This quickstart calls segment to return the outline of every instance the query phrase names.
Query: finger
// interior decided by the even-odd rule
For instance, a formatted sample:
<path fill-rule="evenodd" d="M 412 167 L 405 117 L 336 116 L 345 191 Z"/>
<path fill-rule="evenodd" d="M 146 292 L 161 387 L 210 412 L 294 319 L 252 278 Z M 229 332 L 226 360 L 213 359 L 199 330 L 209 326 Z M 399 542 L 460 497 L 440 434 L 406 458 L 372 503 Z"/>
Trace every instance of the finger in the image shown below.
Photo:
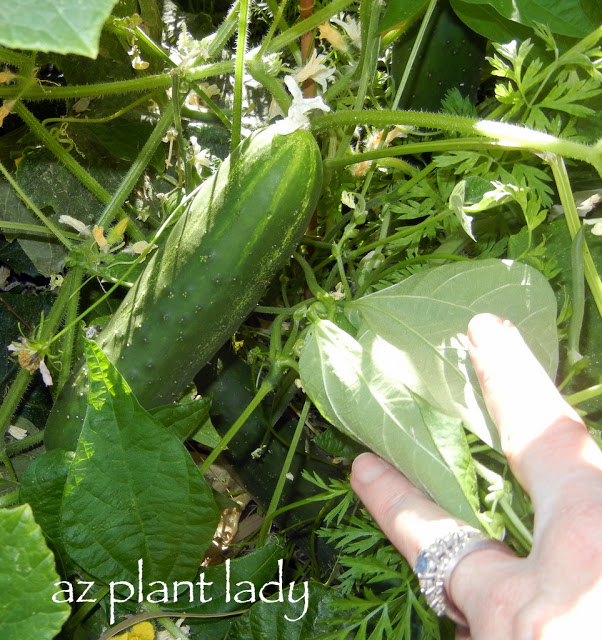
<path fill-rule="evenodd" d="M 403 554 L 410 566 L 414 567 L 420 551 L 466 523 L 453 517 L 437 505 L 392 466 L 371 453 L 366 453 L 357 457 L 353 464 L 351 478 L 352 487 L 393 545 Z M 480 594 L 487 594 L 500 575 L 514 572 L 520 561 L 510 551 L 486 548 L 469 554 L 460 561 L 452 573 L 452 579 L 446 587 L 450 596 L 472 625 L 473 620 L 478 623 L 481 612 L 487 609 Z"/>
<path fill-rule="evenodd" d="M 461 526 L 467 526 L 465 522 L 456 519 L 436 504 L 390 464 L 371 453 L 365 453 L 356 458 L 352 466 L 351 483 L 353 489 L 391 542 L 404 556 L 411 566 L 415 566 L 417 556 L 421 549 L 430 545 L 438 538 L 442 537 Z"/>
<path fill-rule="evenodd" d="M 562 494 L 560 486 L 576 474 L 600 474 L 602 470 L 602 453 L 590 437 L 580 417 L 563 399 L 541 365 L 530 351 L 514 325 L 493 315 L 481 314 L 471 320 L 468 331 L 469 351 L 480 382 L 488 409 L 498 428 L 503 449 L 514 473 L 535 502 L 535 506 L 555 494 Z"/>

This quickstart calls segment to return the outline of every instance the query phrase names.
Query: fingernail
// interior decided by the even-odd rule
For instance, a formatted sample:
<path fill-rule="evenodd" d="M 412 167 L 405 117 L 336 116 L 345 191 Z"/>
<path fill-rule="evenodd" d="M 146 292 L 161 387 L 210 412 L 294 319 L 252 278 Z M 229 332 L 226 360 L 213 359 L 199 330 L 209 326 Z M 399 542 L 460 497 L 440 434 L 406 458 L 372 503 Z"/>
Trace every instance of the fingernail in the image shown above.
<path fill-rule="evenodd" d="M 468 338 L 472 345 L 477 348 L 488 342 L 498 339 L 503 339 L 508 329 L 516 327 L 509 321 L 492 314 L 484 313 L 473 317 L 469 323 L 468 328 Z"/>
<path fill-rule="evenodd" d="M 366 452 L 359 455 L 353 462 L 352 471 L 353 478 L 361 483 L 366 484 L 371 483 L 383 474 L 390 467 L 387 463 L 377 456 L 368 452 Z"/>

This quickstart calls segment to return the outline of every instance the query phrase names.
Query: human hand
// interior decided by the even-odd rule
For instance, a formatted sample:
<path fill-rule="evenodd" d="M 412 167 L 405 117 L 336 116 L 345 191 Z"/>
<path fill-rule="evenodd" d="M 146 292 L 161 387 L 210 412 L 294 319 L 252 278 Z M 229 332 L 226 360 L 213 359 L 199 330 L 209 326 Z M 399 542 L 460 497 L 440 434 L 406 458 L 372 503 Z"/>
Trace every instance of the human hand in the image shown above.
<path fill-rule="evenodd" d="M 562 398 L 513 325 L 494 316 L 483 314 L 472 319 L 468 330 L 469 350 L 490 413 L 498 428 L 503 449 L 513 473 L 532 499 L 535 515 L 533 550 L 527 558 L 518 558 L 507 549 L 481 548 L 463 557 L 453 570 L 445 585 L 445 594 L 467 620 L 467 627 L 457 627 L 457 637 L 478 640 L 563 640 L 573 637 L 602 637 L 600 618 L 602 607 L 602 452 L 590 436 L 582 420 Z M 465 523 L 456 520 L 427 497 L 394 468 L 373 454 L 361 454 L 353 464 L 351 480 L 352 487 L 390 540 L 414 568 L 420 551 Z"/>

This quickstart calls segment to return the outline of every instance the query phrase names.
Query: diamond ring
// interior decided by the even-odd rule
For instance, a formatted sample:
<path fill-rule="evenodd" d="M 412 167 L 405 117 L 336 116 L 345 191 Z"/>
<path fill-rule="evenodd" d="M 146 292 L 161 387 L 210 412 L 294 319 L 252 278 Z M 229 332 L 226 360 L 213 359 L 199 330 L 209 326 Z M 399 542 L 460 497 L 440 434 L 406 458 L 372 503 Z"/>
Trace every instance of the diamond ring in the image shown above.
<path fill-rule="evenodd" d="M 507 553 L 512 553 L 509 548 L 501 543 L 486 536 L 478 530 L 467 526 L 456 529 L 443 537 L 437 539 L 430 545 L 422 549 L 419 553 L 414 570 L 419 580 L 420 588 L 426 599 L 427 603 L 439 617 L 445 615 L 461 626 L 468 627 L 466 618 L 453 603 L 448 593 L 448 587 L 451 574 L 461 559 L 478 550 L 489 548 L 501 550 Z"/>

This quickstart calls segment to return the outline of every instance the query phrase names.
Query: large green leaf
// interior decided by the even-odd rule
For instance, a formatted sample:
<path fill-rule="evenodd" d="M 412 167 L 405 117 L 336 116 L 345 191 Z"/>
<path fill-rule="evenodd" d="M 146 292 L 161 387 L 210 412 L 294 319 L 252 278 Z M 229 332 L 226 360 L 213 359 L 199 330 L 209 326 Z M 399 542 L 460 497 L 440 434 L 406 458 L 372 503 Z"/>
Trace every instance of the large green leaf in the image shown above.
<path fill-rule="evenodd" d="M 0 0 L 0 44 L 8 47 L 31 50 L 59 52 L 63 54 L 74 53 L 94 58 L 98 55 L 98 46 L 101 30 L 117 0 L 95 0 L 91 2 L 84 0 L 22 0 L 15 2 L 8 0 Z"/>
<path fill-rule="evenodd" d="M 34 460 L 27 468 L 21 483 L 21 499 L 30 504 L 37 522 L 41 527 L 45 535 L 62 559 L 65 555 L 61 529 L 60 514 L 65 484 L 74 456 L 73 452 L 56 449 L 45 453 Z"/>
<path fill-rule="evenodd" d="M 55 585 L 60 579 L 55 569 L 53 556 L 46 545 L 41 529 L 36 523 L 29 505 L 23 505 L 15 508 L 0 510 L 0 601 L 0 639 L 5 640 L 49 640 L 55 637 L 68 617 L 70 608 L 66 603 L 54 602 L 52 598 L 58 590 Z"/>
<path fill-rule="evenodd" d="M 88 340 L 86 350 L 90 381 L 89 405 L 76 453 L 67 478 L 62 508 L 63 538 L 68 554 L 89 573 L 106 581 L 137 581 L 138 561 L 142 560 L 145 581 L 160 580 L 165 582 L 193 579 L 218 523 L 219 513 L 209 488 L 186 450 L 176 437 L 142 409 L 125 382 L 96 345 Z"/>
<path fill-rule="evenodd" d="M 385 354 L 389 345 L 377 336 L 366 332 L 361 343 L 328 320 L 320 320 L 314 324 L 312 333 L 304 345 L 300 360 L 300 374 L 304 389 L 322 414 L 336 426 L 377 453 L 400 469 L 407 477 L 455 515 L 473 524 L 478 525 L 474 509 L 475 486 L 466 475 L 453 471 L 448 462 L 469 457 L 459 421 L 455 423 L 456 438 L 450 433 L 447 442 L 435 442 L 423 415 L 424 405 L 405 387 L 396 370 L 387 366 Z M 438 446 L 458 449 L 444 455 Z"/>
<path fill-rule="evenodd" d="M 478 313 L 489 312 L 509 319 L 518 327 L 533 352 L 551 377 L 555 376 L 558 360 L 558 344 L 556 328 L 556 302 L 554 294 L 546 279 L 536 270 L 522 263 L 497 260 L 455 263 L 420 272 L 398 284 L 357 300 L 349 306 L 362 317 L 357 338 L 362 343 L 373 341 L 372 359 L 379 359 L 380 367 L 446 415 L 462 419 L 466 427 L 490 445 L 499 448 L 497 431 L 488 416 L 476 377 L 466 352 L 467 341 L 466 332 L 470 319 Z"/>
<path fill-rule="evenodd" d="M 504 18 L 528 27 L 532 27 L 537 23 L 544 24 L 554 33 L 576 38 L 588 35 L 595 27 L 580 2 L 573 0 L 557 0 L 553 2 L 546 0 L 462 0 L 466 4 L 479 5 L 479 10 L 484 5 L 488 5 Z"/>

